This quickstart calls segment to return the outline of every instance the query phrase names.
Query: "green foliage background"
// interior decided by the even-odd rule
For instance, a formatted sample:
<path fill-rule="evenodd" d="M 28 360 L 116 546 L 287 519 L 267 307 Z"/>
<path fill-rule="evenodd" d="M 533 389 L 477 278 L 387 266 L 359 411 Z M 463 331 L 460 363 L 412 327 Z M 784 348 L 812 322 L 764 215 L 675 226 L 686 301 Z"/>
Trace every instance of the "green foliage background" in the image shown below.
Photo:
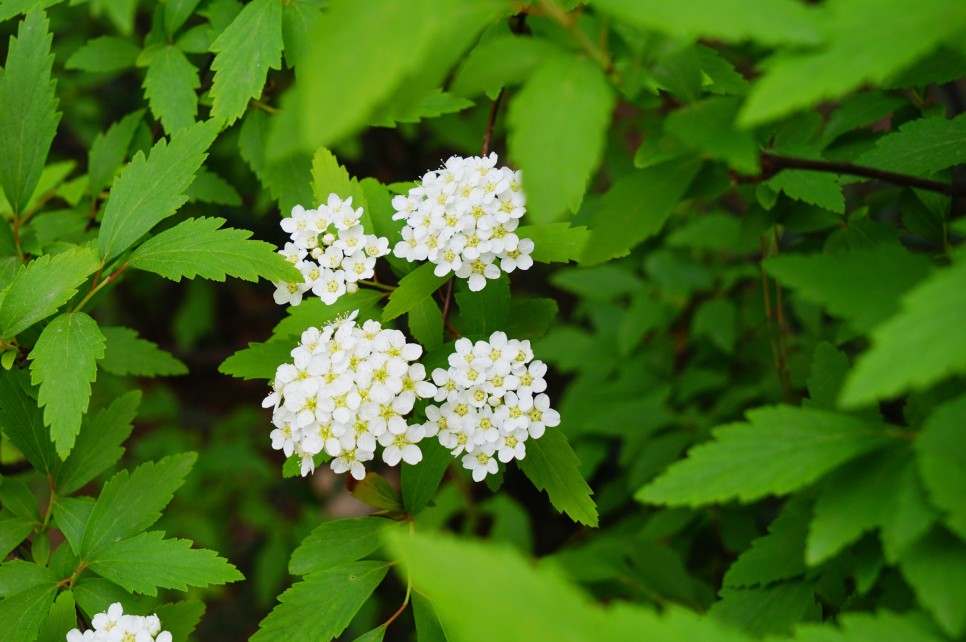
<path fill-rule="evenodd" d="M 966 279 L 963 164 L 966 152 L 966 5 L 959 0 L 685 0 L 507 1 L 495 0 L 87 0 L 1 0 L 2 72 L 0 79 L 0 465 L 0 638 L 56 640 L 115 600 L 133 612 L 157 612 L 176 640 L 380 640 L 966 640 Z M 302 480 L 269 447 L 269 416 L 257 405 L 300 332 L 352 309 L 404 329 L 427 348 L 428 368 L 445 363 L 455 333 L 479 339 L 496 330 L 533 341 L 535 355 L 551 365 L 551 398 L 564 419 L 498 480 L 475 486 L 441 449 L 427 449 L 424 463 L 346 489 L 329 474 Z M 336 192 L 366 206 L 366 231 L 399 239 L 389 200 L 453 154 L 474 155 L 487 146 L 523 173 L 529 208 L 519 235 L 534 239 L 536 265 L 473 293 L 458 284 L 451 308 L 442 304 L 445 280 L 390 257 L 378 272 L 393 294 L 365 289 L 328 309 L 315 299 L 285 311 L 272 302 L 270 281 L 294 277 L 279 254 L 279 216 Z"/>

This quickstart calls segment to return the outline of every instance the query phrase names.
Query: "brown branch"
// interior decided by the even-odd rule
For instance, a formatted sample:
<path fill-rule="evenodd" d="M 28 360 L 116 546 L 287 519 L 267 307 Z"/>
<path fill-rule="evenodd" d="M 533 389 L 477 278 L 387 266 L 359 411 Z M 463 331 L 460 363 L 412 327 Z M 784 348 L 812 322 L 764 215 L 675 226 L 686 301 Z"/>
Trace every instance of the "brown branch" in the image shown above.
<path fill-rule="evenodd" d="M 785 169 L 794 169 L 851 175 L 883 181 L 898 185 L 931 191 L 953 196 L 966 197 L 966 186 L 946 183 L 849 163 L 792 157 L 764 152 L 760 156 L 761 180 L 767 180 Z"/>
<path fill-rule="evenodd" d="M 504 93 L 504 89 L 501 89 L 493 103 L 490 111 L 485 132 L 483 138 L 481 156 L 487 156 L 490 148 L 491 140 L 496 118 Z"/>

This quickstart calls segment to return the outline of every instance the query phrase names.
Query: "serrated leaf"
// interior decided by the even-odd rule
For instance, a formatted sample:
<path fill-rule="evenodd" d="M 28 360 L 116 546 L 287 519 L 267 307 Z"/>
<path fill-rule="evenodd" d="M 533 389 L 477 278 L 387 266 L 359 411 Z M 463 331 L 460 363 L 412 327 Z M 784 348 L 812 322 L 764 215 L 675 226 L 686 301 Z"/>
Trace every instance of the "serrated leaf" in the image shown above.
<path fill-rule="evenodd" d="M 141 391 L 132 391 L 112 401 L 109 407 L 103 409 L 92 419 L 89 414 L 86 422 L 82 427 L 70 456 L 66 459 L 55 476 L 55 486 L 59 495 L 64 496 L 73 493 L 99 474 L 118 461 L 125 451 L 121 446 L 131 433 L 132 426 L 141 398 Z"/>
<path fill-rule="evenodd" d="M 206 157 L 206 151 L 219 131 L 220 124 L 215 120 L 197 123 L 181 130 L 171 138 L 171 143 L 167 144 L 163 139 L 154 145 L 147 159 L 139 152 L 114 181 L 104 213 L 99 238 L 99 246 L 102 258 L 106 263 L 126 250 L 160 221 L 172 215 L 187 199 L 185 192 Z"/>
<path fill-rule="evenodd" d="M 938 44 L 962 30 L 966 23 L 966 7 L 956 0 L 940 0 L 921 6 L 901 0 L 853 0 L 833 4 L 824 12 L 821 29 L 826 34 L 827 46 L 819 48 L 780 53 L 767 62 L 765 75 L 754 84 L 739 118 L 739 124 L 749 126 L 772 120 L 827 99 L 837 98 L 866 83 L 877 84 L 934 50 Z"/>
<path fill-rule="evenodd" d="M 394 127 L 400 123 L 416 123 L 424 119 L 433 118 L 446 114 L 458 112 L 473 106 L 473 102 L 464 98 L 436 89 L 428 94 L 421 100 L 400 110 L 394 110 L 387 113 L 381 113 L 370 123 L 374 126 L 387 127 Z"/>
<path fill-rule="evenodd" d="M 591 265 L 628 254 L 637 244 L 660 231 L 671 212 L 684 195 L 698 171 L 701 162 L 691 159 L 671 161 L 651 167 L 631 172 L 616 181 L 601 199 L 600 207 L 590 227 L 591 235 L 581 257 L 581 263 Z"/>
<path fill-rule="evenodd" d="M 152 112 L 156 119 L 160 120 L 166 132 L 171 134 L 194 123 L 197 112 L 197 95 L 195 91 L 200 85 L 198 70 L 177 46 L 169 45 L 153 56 L 142 84 Z"/>
<path fill-rule="evenodd" d="M 49 432 L 43 423 L 43 416 L 34 398 L 28 393 L 29 383 L 26 372 L 18 369 L 8 371 L 0 369 L 0 426 L 7 437 L 24 455 L 35 469 L 46 474 L 54 474 L 61 464 L 49 436 Z"/>
<path fill-rule="evenodd" d="M 845 202 L 838 176 L 834 174 L 801 170 L 787 169 L 780 172 L 764 184 L 776 191 L 784 192 L 789 198 L 818 206 L 835 213 L 844 214 L 845 210 Z"/>
<path fill-rule="evenodd" d="M 775 635 L 788 633 L 793 625 L 804 621 L 813 620 L 821 614 L 821 608 L 816 602 L 815 593 L 811 583 L 803 581 L 781 583 L 766 587 L 748 588 L 723 588 L 720 592 L 720 599 L 712 605 L 709 614 L 718 620 L 743 629 L 757 636 L 769 634 Z"/>
<path fill-rule="evenodd" d="M 541 438 L 528 440 L 526 444 L 527 452 L 525 458 L 519 461 L 519 467 L 538 490 L 545 490 L 553 506 L 577 522 L 593 527 L 598 526 L 598 517 L 596 505 L 591 497 L 594 493 L 580 473 L 579 462 L 565 435 L 558 429 L 549 429 Z"/>
<path fill-rule="evenodd" d="M 341 165 L 331 151 L 324 147 L 320 147 L 313 156 L 312 165 L 312 190 L 317 204 L 325 204 L 330 194 L 335 194 L 344 200 L 351 197 L 353 209 L 363 208 L 363 224 L 368 233 L 372 231 L 371 221 L 365 224 L 369 218 L 366 198 L 358 181 L 351 177 L 345 167 Z"/>
<path fill-rule="evenodd" d="M 767 259 L 763 264 L 764 269 L 785 287 L 793 289 L 805 299 L 821 306 L 830 314 L 849 320 L 857 331 L 867 330 L 896 311 L 900 295 L 915 285 L 929 273 L 930 260 L 921 254 L 914 254 L 901 247 L 883 246 L 878 248 L 828 254 L 806 255 L 785 254 Z"/>
<path fill-rule="evenodd" d="M 592 233 L 582 226 L 573 227 L 568 223 L 551 223 L 547 224 L 520 226 L 515 232 L 520 239 L 530 238 L 534 243 L 534 247 L 531 257 L 534 261 L 544 263 L 577 261 L 581 256 Z"/>
<path fill-rule="evenodd" d="M 722 160 L 741 173 L 752 175 L 757 173 L 759 169 L 758 156 L 759 146 L 751 132 L 737 130 L 734 126 L 734 120 L 740 104 L 737 99 L 728 97 L 713 97 L 671 113 L 666 120 L 664 130 L 689 146 L 705 153 L 711 157 Z"/>
<path fill-rule="evenodd" d="M 966 324 L 962 323 L 962 313 L 966 308 L 966 262 L 961 262 L 935 273 L 912 289 L 902 298 L 901 310 L 872 330 L 872 348 L 859 356 L 839 398 L 839 403 L 844 407 L 857 407 L 878 399 L 890 397 L 908 389 L 922 389 L 949 375 L 966 369 Z"/>
<path fill-rule="evenodd" d="M 560 48 L 546 39 L 504 34 L 483 41 L 472 49 L 461 64 L 450 87 L 451 91 L 460 96 L 472 96 L 482 93 L 494 96 L 506 85 L 523 82 L 541 62 L 562 52 Z"/>
<path fill-rule="evenodd" d="M 77 288 L 98 268 L 99 263 L 94 251 L 78 248 L 55 255 L 42 256 L 21 267 L 6 291 L 0 303 L 0 337 L 10 338 L 42 319 L 51 315 L 77 292 Z"/>
<path fill-rule="evenodd" d="M 863 533 L 887 523 L 895 513 L 895 500 L 901 492 L 901 484 L 908 479 L 906 468 L 911 467 L 911 454 L 903 443 L 896 447 L 873 453 L 852 462 L 829 475 L 821 484 L 808 537 L 806 560 L 810 567 L 828 560 L 848 545 L 858 540 Z"/>
<path fill-rule="evenodd" d="M 220 373 L 244 379 L 263 379 L 270 380 L 274 378 L 278 366 L 291 361 L 291 352 L 296 345 L 286 338 L 281 340 L 272 340 L 262 343 L 249 343 L 247 348 L 240 350 L 229 357 L 217 368 Z"/>
<path fill-rule="evenodd" d="M 509 281 L 504 274 L 500 278 L 489 282 L 483 290 L 474 292 L 467 288 L 459 292 L 454 296 L 459 307 L 462 334 L 489 338 L 491 333 L 503 330 L 509 312 L 510 298 Z"/>
<path fill-rule="evenodd" d="M 134 67 L 137 58 L 140 52 L 140 48 L 128 39 L 114 36 L 102 36 L 88 41 L 68 58 L 65 64 L 65 68 L 97 73 L 117 71 Z"/>
<path fill-rule="evenodd" d="M 43 11 L 36 9 L 31 11 L 19 25 L 17 37 L 11 37 L 3 74 L 0 78 L 0 151 L 0 185 L 15 214 L 21 213 L 28 204 L 43 168 L 60 119 L 54 90 L 56 83 L 50 79 L 53 56 L 50 52 L 52 38 L 48 31 L 49 23 Z"/>
<path fill-rule="evenodd" d="M 59 594 L 44 621 L 37 637 L 37 642 L 62 642 L 66 631 L 76 628 L 76 618 L 74 597 L 72 591 L 64 591 Z"/>
<path fill-rule="evenodd" d="M 614 96 L 608 80 L 598 65 L 583 56 L 561 55 L 549 58 L 537 68 L 511 102 L 507 116 L 509 154 L 522 170 L 522 183 L 527 196 L 528 219 L 542 223 L 552 222 L 579 208 L 588 184 L 602 157 L 606 133 L 614 103 Z"/>
<path fill-rule="evenodd" d="M 952 638 L 958 638 L 966 629 L 966 544 L 940 529 L 934 530 L 905 551 L 899 561 L 900 571 L 914 591 L 919 602 L 933 617 L 943 631 Z"/>
<path fill-rule="evenodd" d="M 52 605 L 57 592 L 56 584 L 36 586 L 0 600 L 0 630 L 4 631 L 4 642 L 35 642 L 38 632 Z"/>
<path fill-rule="evenodd" d="M 747 412 L 748 422 L 722 426 L 713 430 L 714 441 L 692 447 L 687 458 L 672 465 L 662 475 L 634 495 L 639 501 L 674 506 L 693 506 L 733 500 L 748 502 L 770 495 L 783 495 L 806 486 L 847 461 L 889 443 L 890 439 L 881 427 L 843 415 L 812 409 L 777 406 L 757 409 Z"/>
<path fill-rule="evenodd" d="M 156 273 L 178 283 L 182 277 L 192 279 L 198 276 L 211 280 L 224 281 L 228 275 L 255 282 L 260 277 L 270 281 L 297 281 L 300 274 L 272 245 L 264 241 L 250 240 L 251 231 L 232 228 L 220 229 L 226 219 L 213 217 L 188 219 L 144 242 L 130 256 L 128 264 L 132 267 Z"/>
<path fill-rule="evenodd" d="M 255 0 L 246 5 L 230 24 L 211 45 L 211 51 L 217 53 L 211 67 L 215 73 L 211 91 L 212 101 L 212 117 L 224 119 L 230 124 L 245 112 L 249 99 L 259 97 L 265 84 L 268 70 L 281 68 L 282 36 L 282 3 L 277 0 Z"/>
<path fill-rule="evenodd" d="M 390 294 L 389 299 L 383 311 L 382 319 L 384 322 L 395 318 L 405 313 L 430 296 L 445 283 L 448 277 L 437 277 L 434 273 L 435 265 L 427 261 L 401 279 L 396 289 Z"/>
<path fill-rule="evenodd" d="M 154 596 L 159 588 L 168 588 L 184 591 L 189 586 L 205 587 L 211 585 L 219 585 L 244 579 L 241 573 L 232 565 L 212 551 L 205 549 L 192 549 L 190 540 L 164 539 L 164 532 L 148 531 L 130 538 L 109 543 L 93 552 L 87 560 L 90 568 L 95 572 L 129 591 Z"/>
<path fill-rule="evenodd" d="M 602 11 L 643 29 L 658 30 L 683 39 L 694 40 L 704 37 L 736 42 L 750 40 L 767 45 L 806 44 L 819 44 L 823 38 L 816 25 L 815 12 L 792 0 L 769 0 L 763 3 L 752 0 L 726 0 L 711 4 L 698 0 L 678 0 L 670 4 L 659 0 L 636 0 L 632 3 L 618 0 L 596 0 Z"/>
<path fill-rule="evenodd" d="M 963 419 L 966 415 L 966 397 L 961 396 L 955 400 L 942 405 L 931 414 L 915 443 L 916 454 L 923 483 L 934 505 L 944 511 L 946 524 L 966 541 L 966 467 L 962 466 L 966 458 L 966 442 L 963 438 Z"/>
<path fill-rule="evenodd" d="M 293 552 L 289 565 L 289 571 L 296 575 L 305 575 L 356 561 L 372 553 L 383 545 L 382 535 L 385 530 L 397 527 L 399 522 L 379 517 L 362 517 L 324 522 L 314 529 Z"/>
<path fill-rule="evenodd" d="M 89 152 L 88 173 L 88 183 L 90 194 L 99 195 L 102 189 L 110 183 L 116 171 L 120 167 L 127 155 L 127 151 L 138 125 L 142 122 L 145 110 L 138 110 L 127 115 L 110 126 L 107 131 L 96 136 Z"/>
<path fill-rule="evenodd" d="M 352 488 L 352 495 L 360 501 L 374 508 L 400 514 L 404 511 L 400 496 L 389 482 L 379 474 L 370 472 Z"/>
<path fill-rule="evenodd" d="M 106 342 L 105 354 L 99 364 L 100 368 L 109 373 L 120 376 L 130 375 L 141 376 L 165 376 L 186 374 L 188 370 L 184 364 L 169 353 L 162 350 L 153 342 L 140 338 L 133 329 L 113 326 L 100 328 Z"/>
<path fill-rule="evenodd" d="M 87 560 L 97 555 L 100 550 L 121 539 L 133 536 L 154 524 L 161 517 L 161 510 L 171 501 L 173 494 L 181 485 L 198 457 L 195 453 L 185 453 L 164 458 L 158 462 L 146 462 L 130 473 L 125 470 L 118 472 L 104 486 L 90 515 L 79 555 Z"/>
<path fill-rule="evenodd" d="M 409 515 L 415 515 L 429 504 L 438 489 L 446 470 L 453 459 L 452 454 L 436 441 L 432 440 L 426 440 L 419 444 L 424 457 L 418 466 L 402 466 L 400 475 L 401 479 L 400 485 L 404 509 Z"/>
<path fill-rule="evenodd" d="M 29 356 L 32 383 L 39 386 L 38 405 L 44 408 L 44 424 L 50 427 L 50 438 L 54 443 L 58 454 L 63 458 L 70 452 L 80 428 L 82 416 L 87 410 L 91 392 L 90 384 L 96 379 L 96 360 L 103 357 L 105 340 L 94 320 L 84 312 L 63 313 L 49 323 L 42 332 Z"/>
<path fill-rule="evenodd" d="M 895 172 L 923 175 L 929 175 L 952 166 L 966 162 L 966 113 L 950 120 L 942 118 L 925 118 L 905 123 L 897 132 L 884 136 L 878 140 L 874 149 L 864 154 L 856 161 L 860 164 L 869 165 Z"/>
<path fill-rule="evenodd" d="M 295 639 L 308 640 L 327 640 L 335 638 L 344 631 L 354 616 L 381 582 L 390 567 L 385 562 L 371 561 L 361 561 L 339 566 L 308 575 L 279 596 L 279 603 L 261 623 L 258 631 L 251 638 L 251 642 L 288 642 Z"/>
<path fill-rule="evenodd" d="M 241 197 L 232 185 L 218 175 L 208 171 L 201 170 L 186 192 L 190 200 L 194 201 L 238 207 L 243 203 Z"/>
<path fill-rule="evenodd" d="M 279 201 L 279 208 L 282 213 L 287 213 L 297 204 L 310 204 L 313 200 L 311 185 L 311 156 L 307 154 L 292 155 L 277 161 L 268 162 L 265 155 L 266 138 L 272 118 L 262 110 L 250 110 L 244 116 L 239 137 L 239 152 L 265 187 L 270 190 L 273 199 Z"/>

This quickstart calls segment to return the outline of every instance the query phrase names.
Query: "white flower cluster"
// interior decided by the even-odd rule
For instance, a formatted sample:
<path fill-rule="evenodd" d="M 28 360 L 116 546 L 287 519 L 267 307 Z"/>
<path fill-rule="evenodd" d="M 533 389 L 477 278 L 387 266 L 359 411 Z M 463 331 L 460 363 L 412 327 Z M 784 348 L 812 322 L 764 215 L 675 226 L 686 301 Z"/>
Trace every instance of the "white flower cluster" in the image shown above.
<path fill-rule="evenodd" d="M 75 628 L 66 634 L 66 642 L 172 642 L 172 636 L 170 632 L 161 630 L 161 623 L 156 614 L 147 616 L 124 615 L 121 603 L 112 603 L 106 612 L 94 615 L 91 622 L 93 629 L 82 632 Z"/>
<path fill-rule="evenodd" d="M 442 169 L 425 174 L 420 185 L 410 190 L 407 196 L 397 195 L 392 202 L 395 211 L 394 220 L 405 220 L 401 241 L 393 248 L 394 255 L 412 262 L 428 260 L 436 265 L 435 274 L 441 277 L 453 272 L 457 277 L 467 279 L 470 290 L 479 291 L 485 287 L 487 279 L 498 279 L 501 273 L 527 269 L 534 264 L 530 256 L 534 246 L 532 239 L 519 239 L 515 232 L 525 211 L 526 198 L 521 188 L 520 173 L 505 167 L 496 168 L 497 156 L 492 152 L 488 157 L 451 157 Z"/>
<path fill-rule="evenodd" d="M 299 345 L 291 352 L 294 362 L 280 365 L 275 374 L 273 391 L 264 400 L 263 407 L 274 407 L 272 422 L 276 428 L 271 433 L 272 447 L 290 456 L 294 453 L 301 457 L 302 476 L 314 471 L 314 456 L 323 452 L 333 458 L 330 465 L 335 473 L 349 472 L 357 481 L 366 477 L 364 462 L 373 460 L 377 443 L 383 447 L 382 460 L 393 467 L 401 460 L 413 465 L 422 460 L 422 453 L 416 444 L 424 437 L 423 425 L 408 425 L 404 416 L 412 411 L 416 399 L 433 397 L 437 388 L 426 380 L 425 366 L 415 362 L 423 353 L 420 344 L 407 343 L 401 331 L 382 328 L 378 322 L 370 320 L 358 327 L 355 312 L 346 318 L 319 329 L 312 327 L 302 333 Z"/>
<path fill-rule="evenodd" d="M 366 234 L 360 220 L 363 209 L 352 209 L 352 196 L 343 201 L 337 194 L 330 194 L 326 203 L 317 209 L 306 210 L 300 204 L 293 207 L 291 216 L 280 221 L 282 229 L 291 235 L 291 241 L 279 252 L 298 268 L 303 276 L 303 283 L 278 282 L 274 298 L 277 304 L 299 305 L 305 292 L 310 290 L 327 304 L 331 304 L 344 294 L 355 292 L 358 288 L 357 281 L 373 277 L 376 259 L 389 253 L 387 238 Z"/>
<path fill-rule="evenodd" d="M 536 439 L 543 435 L 546 427 L 554 427 L 560 424 L 560 414 L 550 407 L 544 376 L 548 368 L 542 361 L 534 360 L 529 341 L 509 340 L 504 332 L 494 332 L 487 341 L 473 342 L 464 337 L 455 342 L 456 352 L 449 356 L 449 369 L 435 369 L 431 376 L 437 386 L 435 400 L 444 404 L 427 407 L 426 434 L 437 434 L 439 442 L 455 456 L 462 454 L 463 466 L 471 471 L 474 481 L 480 481 L 488 474 L 495 474 L 498 470 L 497 460 L 504 463 L 526 457 L 525 443 L 529 438 Z"/>

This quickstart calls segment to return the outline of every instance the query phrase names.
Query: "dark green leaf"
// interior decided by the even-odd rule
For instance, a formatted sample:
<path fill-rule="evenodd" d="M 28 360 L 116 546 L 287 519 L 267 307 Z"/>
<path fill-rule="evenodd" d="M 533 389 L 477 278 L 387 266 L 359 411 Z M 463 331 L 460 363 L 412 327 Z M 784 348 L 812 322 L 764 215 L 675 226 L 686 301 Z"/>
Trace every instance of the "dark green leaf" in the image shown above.
<path fill-rule="evenodd" d="M 516 301 L 511 304 L 504 330 L 509 338 L 524 339 L 535 339 L 544 335 L 557 316 L 558 308 L 557 302 L 552 299 L 544 298 L 539 298 L 522 301 Z"/>
<path fill-rule="evenodd" d="M 725 161 L 738 172 L 753 175 L 759 172 L 758 154 L 759 146 L 751 132 L 737 130 L 734 126 L 734 120 L 740 105 L 737 99 L 722 97 L 713 97 L 674 112 L 666 119 L 665 131 L 693 148 L 703 152 L 713 158 Z"/>
<path fill-rule="evenodd" d="M 298 306 L 290 306 L 286 309 L 288 316 L 277 324 L 273 331 L 274 337 L 293 336 L 298 336 L 309 327 L 323 327 L 334 320 L 355 310 L 359 311 L 357 323 L 370 319 L 378 319 L 380 312 L 376 306 L 379 301 L 384 298 L 384 293 L 368 289 L 362 288 L 354 294 L 343 296 L 331 305 L 327 305 L 317 298 L 312 298 L 305 300 Z"/>
<path fill-rule="evenodd" d="M 808 530 L 810 515 L 807 505 L 795 501 L 787 503 L 781 513 L 768 527 L 768 534 L 757 538 L 752 542 L 751 547 L 744 551 L 730 567 L 723 580 L 724 586 L 737 587 L 764 586 L 780 580 L 786 580 L 803 574 L 806 568 L 804 556 L 806 537 Z"/>
<path fill-rule="evenodd" d="M 488 282 L 487 287 L 475 293 L 467 288 L 455 295 L 458 305 L 462 324 L 461 329 L 463 335 L 473 335 L 487 338 L 494 332 L 503 330 L 509 310 L 510 300 L 509 282 L 504 274 L 499 279 Z"/>
<path fill-rule="evenodd" d="M 966 459 L 966 442 L 963 438 L 963 419 L 966 415 L 966 397 L 962 396 L 941 406 L 930 415 L 922 432 L 915 442 L 916 454 L 923 483 L 934 505 L 946 513 L 945 523 L 966 541 L 966 468 L 963 464 Z"/>
<path fill-rule="evenodd" d="M 50 440 L 49 432 L 43 423 L 43 417 L 35 399 L 28 393 L 29 382 L 25 371 L 15 369 L 8 371 L 0 369 L 0 425 L 7 437 L 24 455 L 37 471 L 53 475 L 58 469 L 61 463 Z"/>
<path fill-rule="evenodd" d="M 561 54 L 561 50 L 549 40 L 505 34 L 484 41 L 472 49 L 460 66 L 451 86 L 451 91 L 458 95 L 470 97 L 484 92 L 493 97 L 506 85 L 522 83 L 540 63 L 547 59 Z"/>
<path fill-rule="evenodd" d="M 420 445 L 423 455 L 422 461 L 416 466 L 403 466 L 401 470 L 401 491 L 403 503 L 406 512 L 411 515 L 415 515 L 430 503 L 440 484 L 447 468 L 453 459 L 449 452 L 435 440 L 424 440 Z"/>
<path fill-rule="evenodd" d="M 943 631 L 952 638 L 958 638 L 966 629 L 966 544 L 940 529 L 934 529 L 930 534 L 920 540 L 905 552 L 899 562 L 900 571 L 913 589 L 919 602 L 933 617 Z"/>
<path fill-rule="evenodd" d="M 288 570 L 294 575 L 305 575 L 356 561 L 372 553 L 382 546 L 382 535 L 385 530 L 398 526 L 398 522 L 380 517 L 363 517 L 359 518 L 334 520 L 322 523 L 293 551 Z"/>
<path fill-rule="evenodd" d="M 581 475 L 579 468 L 579 462 L 565 435 L 558 429 L 548 429 L 541 438 L 528 440 L 526 456 L 518 465 L 538 490 L 545 490 L 553 506 L 577 522 L 594 527 L 598 525 L 597 508 L 591 496 L 593 492 Z"/>
<path fill-rule="evenodd" d="M 420 642 L 447 642 L 447 638 L 430 601 L 418 593 L 413 593 L 411 600 L 414 619 L 417 637 Z"/>
<path fill-rule="evenodd" d="M 139 47 L 128 39 L 115 36 L 102 36 L 90 40 L 72 54 L 65 63 L 65 68 L 91 72 L 110 72 L 133 68 L 140 51 Z"/>
<path fill-rule="evenodd" d="M 859 158 L 857 162 L 864 165 L 870 165 L 894 172 L 913 174 L 926 175 L 966 162 L 966 113 L 951 120 L 940 118 L 926 118 L 909 122 L 903 125 L 898 132 L 884 136 L 877 142 L 876 147 Z"/>
<path fill-rule="evenodd" d="M 402 500 L 399 495 L 386 479 L 377 473 L 369 472 L 364 479 L 358 482 L 352 490 L 352 495 L 360 501 L 377 509 L 393 512 L 403 512 Z"/>
<path fill-rule="evenodd" d="M 439 90 L 434 90 L 417 103 L 400 110 L 390 111 L 386 113 L 381 113 L 373 120 L 372 125 L 386 127 L 394 127 L 399 123 L 415 123 L 423 120 L 461 111 L 473 106 L 474 103 L 464 98 Z"/>
<path fill-rule="evenodd" d="M 216 174 L 202 169 L 186 192 L 191 201 L 210 203 L 236 207 L 242 204 L 241 197 L 232 185 Z"/>
<path fill-rule="evenodd" d="M 100 328 L 106 342 L 105 354 L 98 365 L 105 371 L 120 376 L 128 375 L 145 376 L 164 376 L 185 374 L 189 371 L 185 365 L 168 352 L 162 350 L 154 343 L 139 337 L 133 329 L 114 326 Z"/>
<path fill-rule="evenodd" d="M 752 588 L 723 588 L 720 593 L 720 599 L 710 609 L 709 614 L 721 621 L 743 629 L 757 636 L 769 634 L 787 634 L 795 624 L 819 618 L 822 610 L 816 602 L 814 591 L 811 583 L 800 581 L 782 583 L 766 587 Z"/>
<path fill-rule="evenodd" d="M 11 517 L 4 519 L 0 519 L 0 559 L 5 559 L 7 555 L 23 542 L 34 530 L 38 524 L 36 520 L 30 518 L 20 517 Z"/>
<path fill-rule="evenodd" d="M 531 256 L 534 261 L 546 263 L 577 261 L 581 256 L 591 234 L 584 226 L 573 227 L 568 223 L 551 223 L 547 224 L 521 226 L 515 231 L 520 239 L 530 238 L 534 243 L 534 248 Z"/>
<path fill-rule="evenodd" d="M 205 604 L 200 601 L 191 599 L 173 603 L 163 604 L 157 608 L 156 613 L 161 621 L 163 630 L 170 631 L 173 640 L 189 640 L 191 636 L 205 611 Z"/>
<path fill-rule="evenodd" d="M 433 298 L 426 298 L 409 311 L 407 319 L 410 332 L 414 339 L 428 351 L 438 348 L 443 342 L 443 325 L 442 312 Z M 488 288 L 483 291 L 491 289 L 492 285 Z"/>
<path fill-rule="evenodd" d="M 808 385 L 810 400 L 808 405 L 828 410 L 834 410 L 837 397 L 849 368 L 848 358 L 831 343 L 823 341 L 816 346 L 813 357 Z"/>

